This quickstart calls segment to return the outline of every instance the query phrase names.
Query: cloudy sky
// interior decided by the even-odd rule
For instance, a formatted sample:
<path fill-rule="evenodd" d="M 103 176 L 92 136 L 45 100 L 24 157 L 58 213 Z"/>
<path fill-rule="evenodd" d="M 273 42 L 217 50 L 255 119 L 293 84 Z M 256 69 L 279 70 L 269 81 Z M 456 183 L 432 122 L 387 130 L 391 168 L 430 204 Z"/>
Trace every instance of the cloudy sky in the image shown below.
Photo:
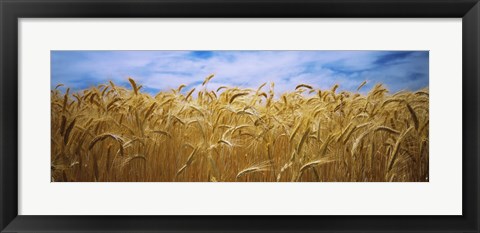
<path fill-rule="evenodd" d="M 337 84 L 341 85 L 338 90 L 354 91 L 364 80 L 368 81 L 362 92 L 366 92 L 377 83 L 382 83 L 392 92 L 403 90 L 416 90 L 429 86 L 429 51 L 51 51 L 51 84 L 52 90 L 59 82 L 74 90 L 79 90 L 105 83 L 111 80 L 118 85 L 129 86 L 128 77 L 134 78 L 139 85 L 143 85 L 143 90 L 153 94 L 163 90 L 169 90 L 183 84 L 188 86 L 182 90 L 186 91 L 201 84 L 206 76 L 216 74 L 207 87 L 212 90 L 223 85 L 255 88 L 265 82 L 275 82 L 275 92 L 293 91 L 297 85 L 303 83 L 311 85 L 317 88 L 328 89 Z"/>

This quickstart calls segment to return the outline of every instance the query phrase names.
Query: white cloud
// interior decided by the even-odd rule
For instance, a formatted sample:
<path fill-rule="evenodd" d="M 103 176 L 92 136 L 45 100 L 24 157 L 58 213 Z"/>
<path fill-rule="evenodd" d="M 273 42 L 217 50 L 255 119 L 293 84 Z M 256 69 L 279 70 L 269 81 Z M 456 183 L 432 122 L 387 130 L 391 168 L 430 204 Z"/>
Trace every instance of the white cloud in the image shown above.
<path fill-rule="evenodd" d="M 183 84 L 194 87 L 212 72 L 216 75 L 208 87 L 214 89 L 222 85 L 237 86 L 255 88 L 265 82 L 275 82 L 276 92 L 292 91 L 299 83 L 306 83 L 322 89 L 331 88 L 335 83 L 339 83 L 342 89 L 353 90 L 362 82 L 367 79 L 376 82 L 385 82 L 390 88 L 401 89 L 418 88 L 423 85 L 428 85 L 428 57 L 415 54 L 402 56 L 385 56 L 383 64 L 377 64 L 378 59 L 385 55 L 385 52 L 367 51 L 215 51 L 205 57 L 198 57 L 188 51 L 122 51 L 104 52 L 100 51 L 86 52 L 77 51 L 56 54 L 59 61 L 53 60 L 52 67 L 52 86 L 59 82 L 78 86 L 78 79 L 83 79 L 95 84 L 104 83 L 111 79 L 117 83 L 126 83 L 126 77 L 131 76 L 144 86 L 156 90 L 168 90 Z M 61 55 L 65 57 L 67 64 L 58 65 L 62 59 Z M 424 75 L 417 79 L 411 79 L 412 74 Z M 74 58 L 75 53 L 83 53 L 81 58 Z M 395 61 L 391 65 L 388 61 Z"/>

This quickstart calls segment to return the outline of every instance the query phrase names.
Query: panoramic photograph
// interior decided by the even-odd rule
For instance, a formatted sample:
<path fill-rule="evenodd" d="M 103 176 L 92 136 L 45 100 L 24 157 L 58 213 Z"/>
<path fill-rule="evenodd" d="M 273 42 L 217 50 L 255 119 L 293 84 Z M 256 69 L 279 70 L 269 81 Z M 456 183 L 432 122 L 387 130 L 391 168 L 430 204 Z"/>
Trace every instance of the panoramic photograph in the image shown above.
<path fill-rule="evenodd" d="M 429 182 L 429 51 L 377 51 L 311 50 L 305 51 L 283 50 L 239 50 L 183 51 L 157 50 L 142 51 L 63 50 L 51 52 L 51 182 Z"/>

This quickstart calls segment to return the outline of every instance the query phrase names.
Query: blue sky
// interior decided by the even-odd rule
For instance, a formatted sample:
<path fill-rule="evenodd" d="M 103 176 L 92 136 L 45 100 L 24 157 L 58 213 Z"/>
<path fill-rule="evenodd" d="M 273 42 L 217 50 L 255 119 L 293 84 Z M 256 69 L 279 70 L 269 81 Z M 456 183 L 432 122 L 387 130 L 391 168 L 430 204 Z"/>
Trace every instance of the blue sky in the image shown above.
<path fill-rule="evenodd" d="M 107 82 L 111 80 L 118 85 L 129 86 L 128 77 L 132 77 L 140 84 L 144 86 L 144 91 L 154 94 L 160 91 L 169 90 L 183 84 L 187 85 L 184 91 L 200 86 L 204 79 L 211 74 L 216 74 L 207 86 L 211 90 L 223 85 L 255 88 L 265 82 L 275 82 L 275 89 L 276 93 L 294 90 L 297 85 L 303 83 L 311 85 L 316 88 L 329 89 L 336 84 L 340 85 L 339 90 L 354 91 L 365 79 L 368 83 L 362 88 L 364 93 L 377 83 L 383 83 L 392 93 L 402 90 L 417 90 L 429 86 L 429 51 L 51 51 L 51 89 L 60 83 L 74 90 L 81 90 Z"/>

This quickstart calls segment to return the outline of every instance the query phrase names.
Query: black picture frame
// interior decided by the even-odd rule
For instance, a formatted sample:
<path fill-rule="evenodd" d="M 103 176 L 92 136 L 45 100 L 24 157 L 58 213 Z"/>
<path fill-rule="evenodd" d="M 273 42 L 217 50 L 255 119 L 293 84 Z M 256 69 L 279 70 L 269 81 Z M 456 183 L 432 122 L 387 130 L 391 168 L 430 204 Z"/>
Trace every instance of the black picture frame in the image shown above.
<path fill-rule="evenodd" d="M 0 30 L 0 62 L 1 66 L 0 91 L 0 228 L 1 232 L 177 232 L 349 232 L 479 232 L 479 158 L 478 147 L 479 117 L 479 80 L 480 6 L 477 0 L 256 0 L 124 0 L 114 1 L 102 0 L 98 1 L 90 0 L 0 0 L 1 25 Z M 58 17 L 76 18 L 168 17 L 261 17 L 306 17 L 311 18 L 322 17 L 423 18 L 462 18 L 462 43 L 463 75 L 462 80 L 463 134 L 463 200 L 463 215 L 459 216 L 30 216 L 18 215 L 18 92 L 18 18 L 56 18 Z"/>

